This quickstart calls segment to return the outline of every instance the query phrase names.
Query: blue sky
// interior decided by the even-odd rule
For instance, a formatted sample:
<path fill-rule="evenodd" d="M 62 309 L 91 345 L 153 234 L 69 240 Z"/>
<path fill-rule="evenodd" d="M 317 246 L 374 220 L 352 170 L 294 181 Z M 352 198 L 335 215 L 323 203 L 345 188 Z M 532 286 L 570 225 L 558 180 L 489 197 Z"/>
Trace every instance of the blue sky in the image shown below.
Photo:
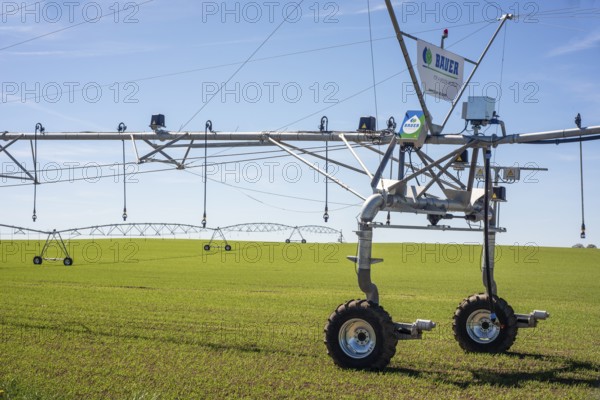
<path fill-rule="evenodd" d="M 293 2 L 201 2 L 153 0 L 134 7 L 129 2 L 29 2 L 25 9 L 18 3 L 3 2 L 0 47 L 3 59 L 1 131 L 31 132 L 40 121 L 48 132 L 114 130 L 122 120 L 131 132 L 147 130 L 151 114 L 165 113 L 168 128 L 176 131 L 202 108 L 184 129 L 201 131 L 209 118 L 217 131 L 239 131 L 316 129 L 322 115 L 328 115 L 330 130 L 355 130 L 361 115 L 375 115 L 375 107 L 367 6 L 367 1 L 304 1 L 300 13 L 276 30 Z M 469 93 L 497 97 L 497 109 L 510 133 L 531 132 L 574 127 L 573 117 L 580 112 L 585 126 L 600 125 L 600 85 L 596 76 L 600 55 L 600 7 L 597 1 L 505 2 L 394 2 L 402 28 L 436 44 L 444 27 L 450 30 L 446 48 L 475 60 L 493 33 L 500 10 L 521 15 L 506 24 L 475 77 Z M 499 236 L 499 243 L 568 246 L 578 242 L 600 244 L 600 216 L 593 202 L 600 194 L 597 176 L 600 172 L 599 143 L 584 144 L 587 240 L 579 240 L 580 212 L 578 146 L 505 146 L 495 150 L 495 162 L 504 165 L 535 165 L 551 169 L 507 187 L 509 202 L 502 206 L 501 223 L 509 231 Z M 110 177 L 98 180 L 92 177 L 113 175 L 115 167 L 99 169 L 94 166 L 121 162 L 121 142 L 40 142 L 39 157 L 46 181 L 69 179 L 68 169 L 57 175 L 52 168 L 74 166 L 73 177 L 89 176 L 87 180 L 38 186 L 38 222 L 31 223 L 32 186 L 7 186 L 18 182 L 2 180 L 0 223 L 49 229 L 122 222 L 122 180 Z M 274 158 L 211 168 L 208 196 L 208 226 L 223 226 L 245 222 L 278 222 L 291 225 L 322 224 L 324 184 L 313 172 L 288 158 Z M 163 164 L 131 165 L 128 189 L 128 222 L 175 222 L 200 224 L 202 217 L 201 149 L 192 150 L 196 167 L 185 171 L 143 172 L 168 168 Z M 405 110 L 418 108 L 417 98 L 408 91 L 410 80 L 383 1 L 370 1 L 377 99 L 378 121 L 380 128 L 391 115 L 400 121 Z M 332 185 L 330 189 L 330 226 L 344 231 L 346 239 L 353 242 L 359 199 Z M 376 241 L 481 242 L 481 235 L 404 231 L 376 231 Z M 366 195 L 370 190 L 366 178 L 342 170 L 335 175 Z M 207 103 L 216 87 L 227 80 L 262 43 L 259 51 L 230 81 L 225 91 Z M 31 166 L 29 143 L 17 143 L 11 153 Z M 425 218 L 397 213 L 391 221 L 398 224 L 426 224 Z M 449 105 L 428 98 L 436 122 L 442 119 Z M 445 132 L 460 132 L 465 124 L 456 110 Z M 375 154 L 360 152 L 369 167 L 375 169 L 379 160 Z M 338 159 L 355 164 L 348 151 L 335 152 Z M 5 155 L 0 154 L 4 171 L 13 167 Z M 131 145 L 127 142 L 127 162 L 135 161 Z M 408 40 L 410 56 L 415 60 L 416 45 Z M 433 156 L 444 150 L 427 146 L 426 151 Z M 266 151 L 273 148 L 248 148 L 246 152 Z M 239 153 L 240 149 L 228 149 L 220 155 Z M 241 155 L 220 159 L 239 160 Z M 257 158 L 279 154 L 253 155 Z M 138 142 L 140 152 L 147 147 Z"/>

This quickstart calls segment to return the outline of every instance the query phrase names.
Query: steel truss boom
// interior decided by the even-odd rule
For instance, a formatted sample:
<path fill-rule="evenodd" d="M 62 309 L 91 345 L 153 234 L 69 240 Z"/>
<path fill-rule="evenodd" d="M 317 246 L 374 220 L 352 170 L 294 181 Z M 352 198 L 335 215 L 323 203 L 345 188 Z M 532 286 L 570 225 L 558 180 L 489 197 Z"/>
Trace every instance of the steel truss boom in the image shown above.
<path fill-rule="evenodd" d="M 317 131 L 298 131 L 282 132 L 256 131 L 254 132 L 219 132 L 209 133 L 207 139 L 211 141 L 242 141 L 246 140 L 264 142 L 269 138 L 279 141 L 344 141 L 339 137 L 342 133 L 347 140 L 357 142 L 389 141 L 391 137 L 390 132 L 386 135 L 381 132 L 364 133 L 353 131 L 344 131 L 324 133 Z M 37 136 L 37 140 L 42 141 L 91 141 L 96 140 L 101 141 L 132 140 L 157 140 L 161 141 L 186 140 L 204 140 L 205 132 L 188 132 L 182 133 L 162 131 L 158 132 L 129 132 L 125 133 L 109 132 L 55 132 Z M 9 133 L 0 134 L 0 140 L 11 140 L 15 139 L 30 140 L 36 140 L 35 133 Z M 196 145 L 193 147 L 203 147 L 203 145 Z"/>
<path fill-rule="evenodd" d="M 254 132 L 216 132 L 208 135 L 208 141 L 255 141 L 269 146 L 269 138 L 278 141 L 322 142 L 331 141 L 344 142 L 343 138 L 349 141 L 360 143 L 371 143 L 386 144 L 391 141 L 392 135 L 390 131 L 373 132 L 337 131 L 325 134 L 318 131 L 300 131 L 280 132 L 256 131 Z M 526 133 L 520 133 L 503 136 L 474 136 L 457 134 L 435 135 L 428 135 L 425 143 L 429 144 L 452 145 L 463 145 L 473 141 L 473 147 L 478 147 L 490 145 L 525 143 L 543 140 L 561 139 L 600 134 L 600 126 L 593 126 L 589 127 Z M 38 141 L 105 141 L 138 140 L 159 141 L 204 140 L 205 132 L 172 133 L 168 132 L 161 133 L 151 132 L 118 133 L 114 132 L 54 132 L 36 136 Z M 1 134 L 0 140 L 36 140 L 34 133 L 8 133 Z M 252 146 L 252 142 L 236 144 Z M 202 144 L 194 144 L 194 147 L 203 148 Z M 161 151 L 171 146 L 162 145 Z M 4 149 L 0 148 L 0 153 Z"/>

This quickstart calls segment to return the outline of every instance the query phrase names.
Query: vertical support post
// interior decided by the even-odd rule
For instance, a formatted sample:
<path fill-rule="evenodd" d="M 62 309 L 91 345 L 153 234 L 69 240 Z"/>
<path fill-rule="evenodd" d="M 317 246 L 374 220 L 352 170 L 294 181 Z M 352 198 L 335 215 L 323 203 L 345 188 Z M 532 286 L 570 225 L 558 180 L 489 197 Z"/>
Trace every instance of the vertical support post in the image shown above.
<path fill-rule="evenodd" d="M 470 167 L 467 185 L 467 191 L 470 192 L 472 191 L 474 184 L 476 170 L 478 159 L 479 149 L 478 147 L 474 147 Z"/>
<path fill-rule="evenodd" d="M 484 242 L 482 256 L 482 277 L 484 285 L 487 294 L 490 299 L 490 306 L 493 311 L 493 304 L 492 297 L 497 295 L 497 287 L 494 278 L 495 251 L 496 237 L 495 229 L 496 227 L 496 208 L 492 207 L 490 216 L 490 202 L 492 190 L 491 167 L 490 168 L 491 158 L 491 150 L 487 147 L 484 152 L 485 170 L 484 219 Z"/>
<path fill-rule="evenodd" d="M 400 180 L 404 179 L 405 161 L 406 147 L 405 145 L 401 145 L 399 149 L 399 153 L 398 172 L 398 180 Z"/>
<path fill-rule="evenodd" d="M 373 228 L 370 224 L 384 205 L 384 197 L 380 194 L 374 194 L 366 200 L 361 210 L 359 224 L 359 229 L 356 233 L 358 237 L 358 252 L 356 261 L 358 264 L 358 280 L 359 288 L 365 293 L 367 300 L 377 304 L 379 303 L 379 296 L 377 286 L 371 280 L 371 269 L 372 257 L 371 259 Z"/>
<path fill-rule="evenodd" d="M 490 230 L 487 236 L 488 241 L 487 248 L 484 245 L 484 252 L 487 252 L 489 256 L 489 274 L 492 288 L 488 287 L 487 278 L 486 264 L 485 257 L 486 257 L 485 253 L 482 253 L 482 278 L 484 286 L 486 289 L 486 293 L 491 294 L 497 297 L 497 287 L 494 276 L 495 259 L 496 231 L 495 233 L 496 223 L 495 224 L 496 216 L 496 211 L 494 207 L 493 214 L 494 214 L 490 222 Z"/>

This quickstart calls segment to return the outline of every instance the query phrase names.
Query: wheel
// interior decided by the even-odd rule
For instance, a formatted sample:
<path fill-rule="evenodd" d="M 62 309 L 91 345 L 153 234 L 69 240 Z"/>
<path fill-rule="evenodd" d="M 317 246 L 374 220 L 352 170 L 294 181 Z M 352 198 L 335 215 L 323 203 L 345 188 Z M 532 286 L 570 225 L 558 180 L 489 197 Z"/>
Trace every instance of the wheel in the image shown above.
<path fill-rule="evenodd" d="M 325 329 L 325 344 L 329 355 L 333 360 L 335 364 L 343 368 L 380 370 L 386 367 L 395 353 L 398 340 L 394 324 L 389 314 L 380 306 L 366 300 L 353 300 L 340 305 L 330 316 Z"/>
<path fill-rule="evenodd" d="M 232 249 L 232 247 L 228 244 L 226 245 L 225 246 L 225 251 L 231 251 Z"/>
<path fill-rule="evenodd" d="M 306 239 L 302 239 L 301 242 L 302 243 L 304 244 L 307 243 Z"/>
<path fill-rule="evenodd" d="M 211 247 L 209 246 L 211 245 L 208 244 L 204 245 L 204 249 L 205 251 L 209 251 Z"/>
<path fill-rule="evenodd" d="M 35 265 L 41 265 L 43 261 L 42 257 L 38 256 L 35 256 L 33 259 L 34 266 Z"/>
<path fill-rule="evenodd" d="M 67 257 L 63 260 L 63 264 L 66 266 L 71 266 L 73 263 L 73 259 L 69 257 Z"/>
<path fill-rule="evenodd" d="M 517 321 L 512 308 L 504 299 L 494 296 L 494 310 L 497 318 L 495 324 L 491 319 L 490 305 L 487 294 L 477 294 L 465 299 L 456 309 L 453 320 L 453 328 L 454 336 L 462 349 L 468 352 L 493 353 L 501 353 L 507 351 L 515 341 L 517 333 Z"/>
<path fill-rule="evenodd" d="M 287 244 L 289 244 L 291 242 L 290 239 L 286 239 L 285 242 Z"/>

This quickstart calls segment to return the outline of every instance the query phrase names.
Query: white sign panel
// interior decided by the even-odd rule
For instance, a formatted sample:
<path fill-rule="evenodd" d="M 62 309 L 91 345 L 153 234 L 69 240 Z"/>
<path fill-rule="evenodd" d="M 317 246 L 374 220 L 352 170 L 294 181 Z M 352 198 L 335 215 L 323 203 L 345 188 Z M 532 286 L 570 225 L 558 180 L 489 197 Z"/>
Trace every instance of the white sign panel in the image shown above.
<path fill-rule="evenodd" d="M 417 59 L 418 70 L 422 85 L 423 92 L 434 96 L 440 99 L 452 102 L 457 95 L 463 83 L 464 58 L 426 42 L 418 39 L 417 44 L 418 55 Z"/>

